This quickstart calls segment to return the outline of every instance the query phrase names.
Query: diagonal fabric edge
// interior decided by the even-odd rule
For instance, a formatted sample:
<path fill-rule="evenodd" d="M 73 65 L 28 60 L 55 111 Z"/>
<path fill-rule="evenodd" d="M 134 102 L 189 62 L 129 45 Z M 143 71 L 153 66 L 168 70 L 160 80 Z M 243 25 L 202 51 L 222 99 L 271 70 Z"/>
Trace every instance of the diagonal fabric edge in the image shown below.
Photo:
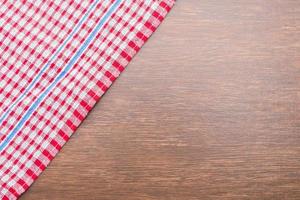
<path fill-rule="evenodd" d="M 142 12 L 142 17 L 140 22 L 137 18 L 135 22 L 136 27 L 132 30 L 125 34 L 127 38 L 125 43 L 119 42 L 120 39 L 117 33 L 114 39 L 119 39 L 116 43 L 115 48 L 119 51 L 117 56 L 111 52 L 107 58 L 110 62 L 104 61 L 99 63 L 91 62 L 100 72 L 92 74 L 95 77 L 89 77 L 88 81 L 82 83 L 89 85 L 83 89 L 85 95 L 81 96 L 81 92 L 77 97 L 76 104 L 62 121 L 52 122 L 42 118 L 40 120 L 45 120 L 44 127 L 46 129 L 53 125 L 55 133 L 42 133 L 40 129 L 31 124 L 25 124 L 24 130 L 18 133 L 17 137 L 8 146 L 9 148 L 2 153 L 0 158 L 1 186 L 0 195 L 2 199 L 16 199 L 25 191 L 26 191 L 33 182 L 46 167 L 70 137 L 87 115 L 88 113 L 98 101 L 124 69 L 133 57 L 156 29 L 168 13 L 175 2 L 171 0 L 164 0 L 160 1 L 150 1 L 148 6 L 142 5 L 143 2 L 136 1 L 142 6 L 146 8 L 133 12 Z M 101 31 L 89 49 L 97 48 L 102 49 L 101 45 L 97 40 L 106 41 L 110 36 L 109 34 L 105 36 L 105 31 Z M 23 148 L 22 144 L 31 137 L 27 133 L 31 131 L 37 133 L 33 140 L 47 140 L 48 143 L 41 142 L 31 145 L 30 144 Z M 47 110 L 54 113 L 56 103 L 47 105 L 48 98 L 41 105 L 36 113 L 38 114 L 40 110 Z M 75 79 L 71 71 L 58 87 L 69 89 L 66 85 L 72 83 Z M 81 57 L 78 65 L 82 63 L 90 62 L 88 52 L 85 52 L 86 61 Z M 72 104 L 72 100 L 66 98 L 61 101 L 65 104 Z M 55 100 L 58 95 L 54 90 L 49 96 Z M 85 80 L 88 71 L 81 77 Z M 110 28 L 110 25 L 105 25 L 104 29 Z M 140 14 L 135 14 L 132 18 L 136 18 Z M 35 154 L 34 151 L 39 151 L 41 154 Z M 119 14 L 115 11 L 114 18 Z M 88 67 L 92 72 L 95 69 Z M 31 123 L 35 118 L 30 118 Z M 56 122 L 60 127 L 54 125 Z M 70 89 L 78 90 L 75 87 Z M 118 12 L 122 13 L 120 8 Z M 68 91 L 72 96 L 74 94 Z M 103 49 L 107 48 L 103 45 Z"/>

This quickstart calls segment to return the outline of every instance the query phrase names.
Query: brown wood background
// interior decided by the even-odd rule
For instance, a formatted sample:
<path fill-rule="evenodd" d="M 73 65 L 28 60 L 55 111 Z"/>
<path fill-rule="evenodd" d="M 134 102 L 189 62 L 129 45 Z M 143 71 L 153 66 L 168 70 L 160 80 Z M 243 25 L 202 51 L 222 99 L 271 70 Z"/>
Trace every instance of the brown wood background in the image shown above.
<path fill-rule="evenodd" d="M 149 200 L 160 199 L 167 200 L 220 199 L 300 199 L 300 14 L 300 0 L 178 0 L 177 4 L 162 25 L 104 97 L 97 105 L 66 146 L 26 194 L 20 199 L 29 200 L 97 199 L 102 200 Z"/>

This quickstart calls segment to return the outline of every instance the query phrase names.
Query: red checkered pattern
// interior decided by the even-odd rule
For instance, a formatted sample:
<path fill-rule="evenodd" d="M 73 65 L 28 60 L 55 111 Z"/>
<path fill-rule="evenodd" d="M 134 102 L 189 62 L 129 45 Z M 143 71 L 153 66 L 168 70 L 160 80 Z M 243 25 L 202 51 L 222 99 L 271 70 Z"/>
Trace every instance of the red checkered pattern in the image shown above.
<path fill-rule="evenodd" d="M 0 199 L 15 199 L 27 189 L 54 157 L 100 98 L 124 69 L 129 62 L 159 25 L 174 4 L 174 0 L 121 0 L 112 13 L 108 12 L 119 0 L 49 0 L 23 0 L 21 1 L 1 1 L 0 7 L 0 117 L 5 116 L 0 123 L 0 144 L 9 139 L 11 134 L 22 120 L 29 113 L 28 118 L 4 148 L 0 150 Z M 80 49 L 99 23 L 105 18 L 105 22 L 69 70 L 65 71 L 68 64 Z M 47 88 L 64 72 L 66 72 L 62 78 L 48 92 Z M 47 94 L 36 107 L 31 108 L 43 93 Z M 40 72 L 41 76 L 37 78 Z"/>

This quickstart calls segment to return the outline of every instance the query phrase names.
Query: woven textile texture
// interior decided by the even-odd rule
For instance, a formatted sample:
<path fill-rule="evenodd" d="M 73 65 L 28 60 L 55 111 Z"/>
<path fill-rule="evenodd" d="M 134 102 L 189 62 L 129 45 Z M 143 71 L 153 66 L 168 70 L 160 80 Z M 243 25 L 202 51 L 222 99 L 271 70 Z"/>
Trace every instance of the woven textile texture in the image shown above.
<path fill-rule="evenodd" d="M 162 21 L 173 5 L 175 0 L 25 0 L 15 1 L 5 0 L 0 2 L 0 199 L 17 199 L 33 182 L 46 167 L 70 137 L 95 104 L 124 69 L 125 67 Z"/>

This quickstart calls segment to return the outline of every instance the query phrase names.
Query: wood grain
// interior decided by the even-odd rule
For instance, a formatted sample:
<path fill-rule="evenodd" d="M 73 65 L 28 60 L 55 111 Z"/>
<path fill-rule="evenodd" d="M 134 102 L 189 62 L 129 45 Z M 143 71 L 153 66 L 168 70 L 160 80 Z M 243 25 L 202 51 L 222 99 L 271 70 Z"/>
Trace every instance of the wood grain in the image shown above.
<path fill-rule="evenodd" d="M 300 199 L 300 41 L 300 2 L 295 0 L 221 0 L 178 0 L 175 7 L 159 29 L 91 113 L 61 152 L 26 194 L 22 196 L 21 200 L 61 200 L 65 199 L 142 200 L 245 199 Z"/>

